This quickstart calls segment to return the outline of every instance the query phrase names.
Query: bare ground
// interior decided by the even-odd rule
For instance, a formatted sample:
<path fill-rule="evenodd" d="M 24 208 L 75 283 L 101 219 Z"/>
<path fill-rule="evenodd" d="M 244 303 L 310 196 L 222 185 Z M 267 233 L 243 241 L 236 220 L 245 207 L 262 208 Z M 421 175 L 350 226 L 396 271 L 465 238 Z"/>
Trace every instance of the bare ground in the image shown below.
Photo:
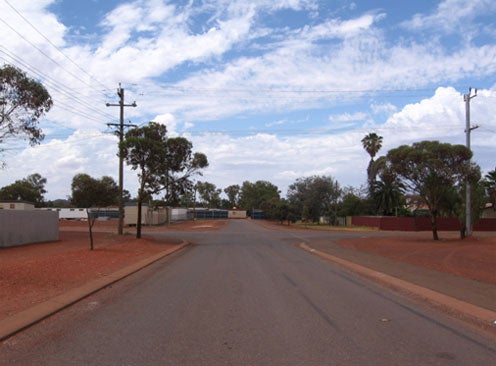
<path fill-rule="evenodd" d="M 94 250 L 90 250 L 90 244 L 87 221 L 61 221 L 59 228 L 59 241 L 8 248 L 0 248 L 0 320 L 6 318 L 74 288 L 79 287 L 92 280 L 106 276 L 136 262 L 176 246 L 179 242 L 160 241 L 146 235 L 139 239 L 135 239 L 135 228 L 125 228 L 125 235 L 117 236 L 117 225 L 115 220 L 96 222 L 93 228 Z M 162 227 L 145 228 L 150 231 L 185 230 L 214 230 L 224 225 L 225 221 L 195 222 L 191 221 Z"/>
<path fill-rule="evenodd" d="M 98 221 L 93 229 L 95 247 L 93 251 L 89 250 L 88 226 L 86 222 L 60 221 L 60 241 L 0 249 L 0 320 L 82 285 L 89 281 L 105 276 L 140 260 L 171 248 L 179 243 L 154 240 L 151 236 L 144 235 L 142 239 L 135 239 L 134 228 L 125 228 L 126 235 L 120 236 L 116 235 L 116 221 Z M 336 242 L 341 247 L 368 253 L 421 267 L 443 272 L 496 285 L 496 233 L 491 233 L 463 240 L 456 239 L 455 233 L 443 233 L 444 240 L 437 242 L 430 239 L 429 233 L 388 233 L 388 236 L 368 237 L 341 240 Z M 226 220 L 205 221 L 201 220 L 145 229 L 149 231 L 194 231 L 217 230 L 226 224 Z M 288 228 L 277 224 L 278 229 Z"/>

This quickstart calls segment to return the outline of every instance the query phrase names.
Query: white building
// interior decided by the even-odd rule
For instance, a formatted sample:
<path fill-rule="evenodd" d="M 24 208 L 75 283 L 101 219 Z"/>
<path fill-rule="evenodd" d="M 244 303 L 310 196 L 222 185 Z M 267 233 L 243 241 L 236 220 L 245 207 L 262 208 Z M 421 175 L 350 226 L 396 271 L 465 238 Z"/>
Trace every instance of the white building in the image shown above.
<path fill-rule="evenodd" d="M 7 200 L 3 201 L 0 201 L 0 209 L 9 210 L 34 210 L 35 208 L 34 204 L 30 202 L 24 201 L 20 201 Z"/>

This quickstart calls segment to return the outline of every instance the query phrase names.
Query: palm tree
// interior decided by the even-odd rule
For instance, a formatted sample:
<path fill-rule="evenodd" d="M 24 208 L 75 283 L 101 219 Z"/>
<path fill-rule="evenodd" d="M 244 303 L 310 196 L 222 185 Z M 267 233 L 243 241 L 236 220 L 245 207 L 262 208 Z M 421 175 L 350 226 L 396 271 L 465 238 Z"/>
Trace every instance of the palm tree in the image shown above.
<path fill-rule="evenodd" d="M 383 137 L 378 135 L 375 133 L 370 133 L 364 137 L 361 141 L 364 148 L 371 157 L 367 170 L 368 183 L 369 189 L 369 193 L 372 193 L 375 177 L 374 169 L 373 168 L 374 158 L 379 150 L 381 150 Z"/>
<path fill-rule="evenodd" d="M 392 180 L 376 181 L 374 184 L 373 191 L 371 195 L 375 202 L 377 210 L 380 215 L 391 216 L 397 212 L 398 208 L 402 208 L 404 205 L 404 186 L 397 178 Z"/>
<path fill-rule="evenodd" d="M 493 170 L 488 172 L 485 176 L 483 181 L 483 185 L 486 191 L 486 195 L 489 200 L 493 205 L 494 208 L 496 204 L 496 168 Z"/>

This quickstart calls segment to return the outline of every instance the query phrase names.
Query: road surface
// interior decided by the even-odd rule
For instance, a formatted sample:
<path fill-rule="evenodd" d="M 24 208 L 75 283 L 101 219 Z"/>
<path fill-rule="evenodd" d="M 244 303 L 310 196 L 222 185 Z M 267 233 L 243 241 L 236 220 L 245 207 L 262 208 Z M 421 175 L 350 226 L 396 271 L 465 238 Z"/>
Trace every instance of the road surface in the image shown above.
<path fill-rule="evenodd" d="M 316 232 L 302 233 L 268 230 L 248 220 L 232 221 L 222 230 L 198 233 L 168 233 L 163 235 L 184 237 L 194 243 L 189 248 L 133 275 L 15 336 L 0 345 L 0 365 L 348 365 L 494 365 L 496 350 L 494 342 L 435 311 L 373 284 L 297 248 L 296 244 L 311 237 L 338 234 Z"/>

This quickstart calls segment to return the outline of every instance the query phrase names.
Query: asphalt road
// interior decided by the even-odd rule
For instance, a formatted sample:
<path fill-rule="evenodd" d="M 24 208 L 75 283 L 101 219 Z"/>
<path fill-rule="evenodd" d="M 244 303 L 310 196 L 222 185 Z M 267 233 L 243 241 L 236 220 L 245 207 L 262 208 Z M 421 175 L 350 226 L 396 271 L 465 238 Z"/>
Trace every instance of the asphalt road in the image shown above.
<path fill-rule="evenodd" d="M 0 346 L 0 365 L 388 365 L 494 365 L 496 347 L 493 340 L 484 337 L 429 308 L 390 292 L 297 248 L 295 244 L 309 238 L 296 235 L 336 235 L 327 233 L 294 234 L 284 231 L 271 231 L 246 220 L 232 222 L 222 231 L 167 234 L 185 237 L 195 243 L 187 249 L 155 264 L 9 339 Z"/>

